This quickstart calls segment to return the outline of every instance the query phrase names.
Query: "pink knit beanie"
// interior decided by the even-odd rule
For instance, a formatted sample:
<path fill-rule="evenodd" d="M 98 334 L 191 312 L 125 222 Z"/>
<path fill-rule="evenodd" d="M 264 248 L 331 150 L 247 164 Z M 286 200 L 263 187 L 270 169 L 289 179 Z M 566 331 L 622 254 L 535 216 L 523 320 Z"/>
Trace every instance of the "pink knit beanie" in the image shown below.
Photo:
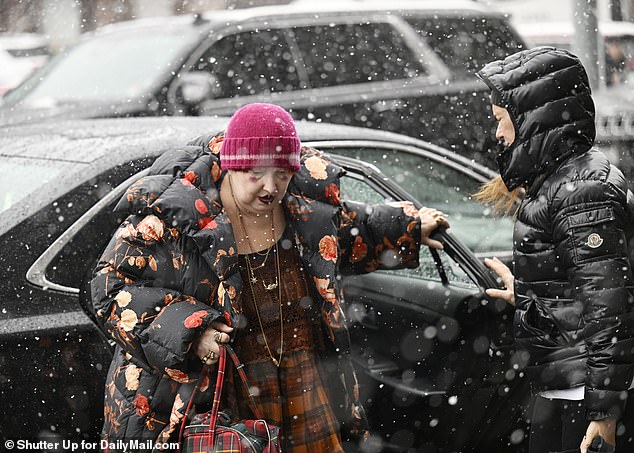
<path fill-rule="evenodd" d="M 272 104 L 254 103 L 244 106 L 235 112 L 225 132 L 220 153 L 221 167 L 225 169 L 242 170 L 258 167 L 271 167 L 286 168 L 296 171 L 300 169 L 300 143 L 293 120 L 289 113 L 281 107 Z"/>

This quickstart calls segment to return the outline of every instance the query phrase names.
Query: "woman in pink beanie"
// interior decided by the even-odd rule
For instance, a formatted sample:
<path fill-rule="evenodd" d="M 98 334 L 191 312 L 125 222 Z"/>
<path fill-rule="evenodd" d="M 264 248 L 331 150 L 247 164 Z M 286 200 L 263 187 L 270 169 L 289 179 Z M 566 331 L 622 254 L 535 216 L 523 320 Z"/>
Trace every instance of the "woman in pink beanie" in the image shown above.
<path fill-rule="evenodd" d="M 254 391 L 256 405 L 270 423 L 280 427 L 280 442 L 283 452 L 343 452 L 340 426 L 363 437 L 368 429 L 359 395 L 357 380 L 349 358 L 350 346 L 337 275 L 345 273 L 362 273 L 393 266 L 417 267 L 420 244 L 443 248 L 428 235 L 440 225 L 449 225 L 441 212 L 426 208 L 419 210 L 409 203 L 369 206 L 339 198 L 342 169 L 317 150 L 302 147 L 290 114 L 276 104 L 248 104 L 235 113 L 224 133 L 198 140 L 185 149 L 164 154 L 154 163 L 149 175 L 130 189 L 118 207 L 132 212 L 107 249 L 93 281 L 93 297 L 106 327 L 119 344 L 120 354 L 115 356 L 107 385 L 104 436 L 111 441 L 131 436 L 136 438 L 173 439 L 190 395 L 181 388 L 198 379 L 202 365 L 216 364 L 220 343 L 232 343 Z M 253 418 L 237 376 L 229 373 L 221 407 L 230 410 L 236 420 Z M 157 382 L 127 398 L 138 410 L 126 413 L 121 402 L 121 387 L 130 394 L 129 366 L 148 368 Z M 345 415 L 337 420 L 329 399 L 326 370 L 338 372 L 345 391 Z M 155 269 L 150 277 L 129 264 L 150 254 Z M 134 310 L 124 318 L 139 320 L 120 335 L 121 310 Z M 199 409 L 210 400 L 210 388 L 195 397 Z M 151 287 L 151 291 L 130 293 L 128 286 Z M 169 406 L 172 413 L 160 414 L 159 408 Z M 166 423 L 146 423 L 149 416 Z M 390 263 L 382 262 L 389 250 Z M 163 380 L 180 385 L 162 385 Z M 142 402 L 153 401 L 146 409 Z"/>

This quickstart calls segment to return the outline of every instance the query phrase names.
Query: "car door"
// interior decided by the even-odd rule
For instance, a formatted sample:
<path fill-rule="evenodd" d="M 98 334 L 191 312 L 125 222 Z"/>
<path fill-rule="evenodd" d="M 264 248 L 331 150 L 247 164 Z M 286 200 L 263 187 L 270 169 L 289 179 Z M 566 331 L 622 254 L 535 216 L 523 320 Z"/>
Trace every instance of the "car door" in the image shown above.
<path fill-rule="evenodd" d="M 500 438 L 507 437 L 522 423 L 521 409 L 526 391 L 507 373 L 508 380 L 496 380 L 496 376 L 510 367 L 510 309 L 501 301 L 489 300 L 483 293 L 484 288 L 497 287 L 498 283 L 468 247 L 446 230 L 435 235 L 445 243 L 444 251 L 435 251 L 423 246 L 420 252 L 420 265 L 417 269 L 383 270 L 363 275 L 346 277 L 343 282 L 355 364 L 360 372 L 364 399 L 368 407 L 372 426 L 390 440 L 383 439 L 385 446 L 404 450 L 427 441 L 440 450 L 470 447 L 500 442 Z M 341 143 L 330 152 L 345 154 L 334 156 L 349 172 L 342 180 L 342 197 L 371 204 L 401 200 L 412 200 L 419 208 L 423 205 L 375 167 L 360 160 L 359 155 L 370 157 L 372 152 L 358 148 L 353 152 Z M 491 423 L 491 411 L 508 411 L 508 423 Z M 462 227 L 472 235 L 474 211 L 468 220 L 463 207 Z M 443 174 L 446 180 L 450 171 L 436 163 L 433 174 Z M 447 197 L 442 208 L 453 207 L 456 218 L 460 206 L 451 206 Z M 385 159 L 395 164 L 396 157 Z M 457 422 L 462 428 L 456 433 Z M 403 163 L 411 167 L 412 161 Z"/>

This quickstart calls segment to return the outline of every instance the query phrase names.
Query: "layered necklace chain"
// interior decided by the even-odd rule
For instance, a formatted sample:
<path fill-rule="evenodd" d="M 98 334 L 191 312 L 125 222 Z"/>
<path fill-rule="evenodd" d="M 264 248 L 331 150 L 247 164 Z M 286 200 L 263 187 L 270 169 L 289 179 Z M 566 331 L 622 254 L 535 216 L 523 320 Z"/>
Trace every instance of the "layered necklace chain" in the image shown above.
<path fill-rule="evenodd" d="M 265 253 L 254 252 L 261 256 L 265 256 L 264 261 L 256 267 L 252 267 L 250 261 L 250 255 L 254 254 L 250 239 L 243 222 L 243 216 L 237 203 L 233 190 L 230 177 L 229 178 L 229 185 L 234 204 L 236 208 L 241 229 L 243 234 L 247 241 L 250 254 L 245 259 L 253 301 L 254 306 L 266 349 L 274 365 L 279 368 L 283 354 L 283 343 L 284 339 L 283 332 L 283 309 L 281 289 L 281 282 L 280 261 L 276 238 L 274 220 L 274 213 L 271 211 L 271 231 L 273 246 L 269 247 Z M 254 289 L 254 285 L 259 283 L 254 271 L 264 267 L 268 259 L 269 254 L 272 249 L 275 256 L 276 272 L 276 278 L 274 283 L 267 284 L 262 278 L 262 285 L 266 291 L 272 291 L 277 289 L 277 299 L 279 307 L 280 331 L 280 341 L 279 356 L 277 359 L 272 353 L 264 330 L 256 299 L 256 295 Z"/>

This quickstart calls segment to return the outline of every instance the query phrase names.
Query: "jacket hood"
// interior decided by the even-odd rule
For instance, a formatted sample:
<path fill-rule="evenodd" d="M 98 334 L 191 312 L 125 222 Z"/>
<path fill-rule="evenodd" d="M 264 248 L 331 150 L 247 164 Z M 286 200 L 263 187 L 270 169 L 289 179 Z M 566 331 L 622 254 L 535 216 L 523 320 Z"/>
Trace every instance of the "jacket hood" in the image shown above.
<path fill-rule="evenodd" d="M 508 110 L 515 127 L 516 138 L 511 147 L 499 156 L 498 163 L 501 176 L 510 191 L 524 184 L 529 188 L 529 193 L 535 193 L 547 176 L 555 170 L 561 162 L 574 153 L 581 153 L 591 148 L 595 139 L 595 110 L 587 75 L 579 59 L 570 52 L 552 47 L 538 47 L 519 52 L 488 64 L 476 74 L 492 89 L 491 102 Z"/>

